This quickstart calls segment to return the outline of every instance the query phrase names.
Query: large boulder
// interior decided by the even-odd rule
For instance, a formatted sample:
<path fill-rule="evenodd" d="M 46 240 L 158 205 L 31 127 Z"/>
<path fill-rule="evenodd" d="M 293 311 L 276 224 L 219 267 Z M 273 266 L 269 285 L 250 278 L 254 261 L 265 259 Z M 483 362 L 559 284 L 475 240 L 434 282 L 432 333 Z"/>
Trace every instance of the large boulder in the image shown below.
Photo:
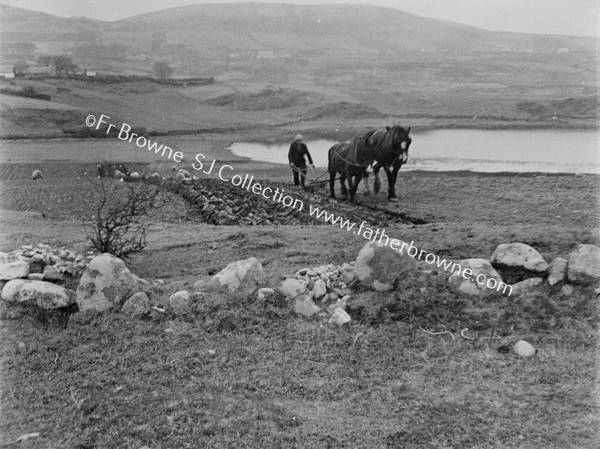
<path fill-rule="evenodd" d="M 15 279 L 8 282 L 2 290 L 2 297 L 5 301 L 22 303 L 27 302 L 32 304 L 36 304 L 40 307 L 48 310 L 60 308 L 69 306 L 75 302 L 75 292 L 64 287 L 48 282 L 36 280 L 19 279 Z"/>
<path fill-rule="evenodd" d="M 210 287 L 226 291 L 231 294 L 242 297 L 247 297 L 257 291 L 266 281 L 263 267 L 256 258 L 252 257 L 244 260 L 233 262 L 228 265 L 211 279 L 208 284 Z"/>
<path fill-rule="evenodd" d="M 114 307 L 119 309 L 123 304 L 138 288 L 138 283 L 135 276 L 131 273 L 122 260 L 108 253 L 104 253 L 93 258 L 87 266 L 80 280 L 76 293 L 76 301 L 81 311 L 90 310 L 101 312 Z"/>
<path fill-rule="evenodd" d="M 513 283 L 518 282 L 531 277 L 536 277 L 545 274 L 549 268 L 548 264 L 537 250 L 527 244 L 516 242 L 514 243 L 502 244 L 497 247 L 493 253 L 491 259 L 492 264 L 502 275 L 507 282 Z"/>
<path fill-rule="evenodd" d="M 580 244 L 578 248 L 569 255 L 567 272 L 569 283 L 575 284 L 586 285 L 592 284 L 600 281 L 600 247 L 589 244 Z"/>
<path fill-rule="evenodd" d="M 357 279 L 364 285 L 378 291 L 388 291 L 394 289 L 398 281 L 406 277 L 407 273 L 417 265 L 414 259 L 397 249 L 392 249 L 388 246 L 374 241 L 369 241 L 361 249 L 356 259 L 354 270 Z"/>
<path fill-rule="evenodd" d="M 463 259 L 458 263 L 461 267 L 460 271 L 454 269 L 448 280 L 450 287 L 457 292 L 469 295 L 483 297 L 493 294 L 500 288 L 504 292 L 505 287 L 510 291 L 510 286 L 506 286 L 503 282 L 502 278 L 492 265 L 489 260 L 480 258 Z"/>
<path fill-rule="evenodd" d="M 16 279 L 26 278 L 30 271 L 30 267 L 28 261 L 19 260 L 17 261 L 0 264 L 0 280 L 4 280 L 6 281 Z"/>

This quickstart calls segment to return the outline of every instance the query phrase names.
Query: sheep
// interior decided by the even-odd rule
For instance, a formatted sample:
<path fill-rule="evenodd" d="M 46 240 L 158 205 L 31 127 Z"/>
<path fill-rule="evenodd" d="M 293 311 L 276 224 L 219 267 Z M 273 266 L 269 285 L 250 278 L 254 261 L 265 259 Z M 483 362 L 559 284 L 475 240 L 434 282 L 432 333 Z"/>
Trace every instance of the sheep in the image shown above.
<path fill-rule="evenodd" d="M 151 178 L 161 179 L 161 175 L 157 172 L 155 172 L 151 174 Z"/>
<path fill-rule="evenodd" d="M 182 174 L 187 178 L 191 178 L 191 177 L 190 173 L 186 170 L 182 169 L 179 169 L 177 174 Z"/>
<path fill-rule="evenodd" d="M 122 172 L 117 169 L 115 169 L 113 173 L 113 176 L 122 180 L 126 175 Z"/>
<path fill-rule="evenodd" d="M 141 177 L 139 173 L 137 172 L 132 172 L 130 175 L 131 178 L 138 179 Z"/>
<path fill-rule="evenodd" d="M 37 180 L 44 179 L 42 174 L 41 170 L 37 169 L 32 172 L 31 177 L 32 180 Z"/>
<path fill-rule="evenodd" d="M 183 173 L 179 172 L 176 175 L 176 179 L 179 180 L 183 180 L 181 181 L 188 179 Z"/>

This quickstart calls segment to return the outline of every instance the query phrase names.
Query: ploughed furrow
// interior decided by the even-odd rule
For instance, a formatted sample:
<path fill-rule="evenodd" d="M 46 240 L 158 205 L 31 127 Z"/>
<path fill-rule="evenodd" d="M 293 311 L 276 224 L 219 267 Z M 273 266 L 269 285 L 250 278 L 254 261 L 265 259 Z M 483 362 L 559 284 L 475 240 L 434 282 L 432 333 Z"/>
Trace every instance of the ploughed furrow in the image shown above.
<path fill-rule="evenodd" d="M 410 224 L 422 224 L 424 220 L 414 219 L 401 213 L 370 205 L 354 204 L 333 199 L 326 196 L 292 188 L 289 184 L 259 180 L 261 188 L 253 191 L 216 179 L 206 179 L 184 180 L 168 179 L 158 180 L 146 179 L 146 182 L 159 183 L 165 189 L 180 196 L 188 202 L 202 221 L 217 225 L 316 225 L 327 224 L 323 215 L 310 214 L 317 208 L 328 215 L 358 223 L 365 221 L 372 225 L 380 226 L 392 222 L 398 222 Z"/>

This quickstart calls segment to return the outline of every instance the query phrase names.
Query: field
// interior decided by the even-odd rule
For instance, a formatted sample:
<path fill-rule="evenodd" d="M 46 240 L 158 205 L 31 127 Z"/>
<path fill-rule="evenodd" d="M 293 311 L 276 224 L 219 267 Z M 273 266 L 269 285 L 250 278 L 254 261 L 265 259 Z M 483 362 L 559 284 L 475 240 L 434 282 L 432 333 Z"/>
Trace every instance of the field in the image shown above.
<path fill-rule="evenodd" d="M 334 327 L 321 318 L 296 317 L 283 296 L 262 303 L 250 298 L 240 301 L 215 292 L 196 302 L 193 314 L 183 318 L 155 311 L 143 321 L 118 315 L 74 314 L 66 331 L 51 323 L 47 331 L 31 316 L 2 321 L 2 410 L 0 447 L 14 447 L 17 436 L 40 431 L 40 436 L 22 443 L 18 447 L 89 448 L 229 447 L 468 448 L 593 448 L 598 444 L 597 360 L 598 314 L 594 288 L 577 287 L 570 297 L 547 285 L 528 296 L 474 300 L 449 290 L 444 273 L 418 269 L 391 295 L 357 290 L 362 306 L 350 310 L 354 321 L 343 327 Z M 392 235 L 446 258 L 490 257 L 497 244 L 516 241 L 533 245 L 548 260 L 567 255 L 580 243 L 600 243 L 597 231 L 597 176 L 400 172 L 400 202 L 389 204 L 382 193 L 376 197 L 359 196 L 356 207 L 327 200 L 332 211 L 371 221 Z M 265 268 L 269 285 L 276 288 L 283 278 L 305 267 L 353 261 L 365 240 L 330 225 L 300 226 L 213 226 L 200 222 L 192 206 L 173 194 L 165 207 L 153 212 L 147 248 L 126 261 L 132 271 L 145 279 L 163 279 L 165 284 L 151 290 L 152 304 L 162 307 L 169 295 L 217 272 L 231 261 L 257 256 Z M 9 251 L 23 244 L 47 243 L 83 251 L 89 246 L 81 222 L 98 196 L 92 180 L 86 179 L 97 161 L 114 156 L 140 171 L 157 171 L 171 177 L 170 163 L 123 146 L 118 153 L 94 141 L 69 142 L 59 139 L 44 142 L 45 152 L 34 151 L 35 143 L 3 142 L 5 161 L 0 172 L 2 193 L 1 250 Z M 289 183 L 290 175 L 286 166 L 245 161 L 223 150 L 232 139 L 265 140 L 274 136 L 259 130 L 239 134 L 213 133 L 177 138 L 177 144 L 233 165 L 238 173 L 251 173 L 260 179 Z M 525 338 L 539 350 L 531 360 L 499 352 L 499 346 Z M 410 224 L 393 218 L 375 219 L 368 204 L 417 218 L 425 224 Z M 33 168 L 43 167 L 45 180 L 36 182 L 28 179 Z M 300 193 L 313 202 L 326 192 Z"/>
<path fill-rule="evenodd" d="M 174 178 L 173 166 L 193 171 L 195 153 L 262 182 L 285 187 L 291 195 L 357 223 L 363 222 L 447 260 L 489 258 L 500 243 L 523 242 L 537 249 L 547 261 L 568 256 L 580 243 L 599 244 L 599 175 L 399 171 L 397 204 L 388 202 L 384 193 L 374 196 L 358 195 L 356 204 L 329 199 L 325 190 L 293 190 L 288 165 L 256 162 L 234 155 L 227 148 L 234 142 L 288 142 L 300 131 L 306 140 L 345 140 L 376 127 L 399 123 L 412 127 L 411 157 L 418 157 L 417 137 L 421 131 L 444 128 L 598 130 L 596 39 L 492 32 L 367 5 L 199 5 L 167 9 L 114 22 L 58 17 L 0 6 L 4 65 L 37 59 L 41 54 L 70 54 L 80 69 L 98 73 L 96 77 L 27 76 L 0 80 L 0 252 L 43 243 L 84 253 L 91 247 L 82 223 L 91 218 L 100 199 L 95 165 L 100 161 L 126 164 L 132 170 Z M 575 288 L 570 295 L 545 283 L 529 294 L 475 299 L 451 290 L 445 272 L 416 264 L 392 293 L 378 293 L 355 286 L 348 309 L 353 321 L 339 327 L 327 323 L 327 317 L 300 317 L 280 292 L 263 302 L 254 297 L 236 299 L 214 291 L 195 296 L 191 313 L 177 317 L 169 307 L 169 295 L 212 277 L 231 262 L 256 256 L 264 268 L 268 286 L 276 289 L 299 269 L 354 261 L 366 240 L 342 228 L 308 220 L 274 225 L 249 217 L 255 204 L 238 192 L 236 212 L 262 225 L 209 225 L 195 200 L 177 187 L 164 192 L 166 203 L 150 212 L 145 249 L 125 259 L 130 271 L 147 280 L 152 311 L 136 320 L 119 313 L 74 313 L 64 330 L 53 316 L 47 329 L 34 316 L 0 302 L 0 448 L 106 449 L 223 448 L 590 449 L 600 447 L 597 285 Z M 147 138 L 186 153 L 180 164 L 116 138 L 87 138 L 86 117 L 91 114 L 114 124 L 146 128 Z M 154 62 L 167 59 L 181 85 L 170 85 L 152 80 Z M 213 186 L 212 195 L 219 200 L 234 192 L 212 174 L 193 185 Z M 521 338 L 536 347 L 536 356 L 522 359 L 510 349 Z M 212 76 L 214 83 L 188 86 L 182 79 Z M 30 180 L 33 169 L 42 169 L 44 180 Z M 134 80 L 101 75 L 139 75 Z M 110 180 L 117 192 L 127 184 Z M 570 141 L 565 153 L 578 151 Z M 38 433 L 19 443 L 19 436 Z"/>

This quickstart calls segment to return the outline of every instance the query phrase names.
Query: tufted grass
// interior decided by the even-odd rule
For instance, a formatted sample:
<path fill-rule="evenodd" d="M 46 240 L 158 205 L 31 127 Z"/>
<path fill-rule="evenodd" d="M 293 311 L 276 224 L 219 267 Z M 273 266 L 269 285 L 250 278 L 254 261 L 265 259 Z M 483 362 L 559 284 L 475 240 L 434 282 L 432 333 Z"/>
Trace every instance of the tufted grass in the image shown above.
<path fill-rule="evenodd" d="M 444 305 L 444 297 L 425 299 L 411 306 L 410 319 L 400 311 L 407 305 L 401 292 L 392 302 L 399 308 L 366 322 L 357 315 L 351 324 L 337 329 L 321 318 L 305 319 L 292 315 L 284 298 L 278 296 L 266 302 L 236 300 L 213 292 L 195 305 L 193 315 L 180 318 L 154 311 L 143 319 L 133 319 L 117 314 L 74 314 L 66 331 L 50 325 L 46 331 L 32 319 L 2 322 L 2 417 L 0 447 L 10 447 L 20 434 L 39 431 L 41 436 L 24 443 L 19 447 L 88 448 L 302 447 L 395 448 L 594 448 L 598 418 L 595 398 L 597 337 L 593 301 L 580 293 L 557 309 L 544 309 L 547 317 L 561 315 L 550 333 L 536 327 L 534 320 L 523 326 L 528 309 L 505 303 L 496 305 L 500 318 L 512 310 L 521 320 L 509 320 L 497 335 L 502 338 L 490 340 L 490 324 L 480 319 L 480 328 L 465 333 L 477 340 L 466 340 L 456 331 L 481 316 L 471 301 L 455 301 L 453 306 Z M 526 359 L 496 351 L 499 344 L 525 338 L 540 350 L 534 358 Z M 442 331 L 441 317 L 449 323 L 453 334 L 433 335 L 426 331 Z M 25 351 L 17 348 L 20 341 L 26 344 Z"/>

